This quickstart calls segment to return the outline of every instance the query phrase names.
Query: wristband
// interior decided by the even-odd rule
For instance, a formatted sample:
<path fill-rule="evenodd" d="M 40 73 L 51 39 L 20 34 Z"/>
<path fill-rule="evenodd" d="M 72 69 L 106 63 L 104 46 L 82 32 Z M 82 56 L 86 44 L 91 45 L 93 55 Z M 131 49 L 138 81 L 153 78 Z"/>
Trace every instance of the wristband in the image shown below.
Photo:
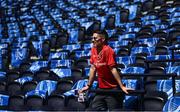
<path fill-rule="evenodd" d="M 92 86 L 89 84 L 86 85 L 90 88 Z"/>

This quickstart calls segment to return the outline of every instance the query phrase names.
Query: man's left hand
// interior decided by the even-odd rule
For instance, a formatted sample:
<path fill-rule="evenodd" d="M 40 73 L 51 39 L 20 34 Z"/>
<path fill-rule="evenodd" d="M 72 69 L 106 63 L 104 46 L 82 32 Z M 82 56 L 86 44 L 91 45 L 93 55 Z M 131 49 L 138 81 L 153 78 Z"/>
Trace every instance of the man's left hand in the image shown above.
<path fill-rule="evenodd" d="M 133 90 L 135 89 L 124 87 L 126 86 L 122 86 L 121 88 L 123 92 L 126 92 L 124 93 L 128 94 L 128 90 Z"/>

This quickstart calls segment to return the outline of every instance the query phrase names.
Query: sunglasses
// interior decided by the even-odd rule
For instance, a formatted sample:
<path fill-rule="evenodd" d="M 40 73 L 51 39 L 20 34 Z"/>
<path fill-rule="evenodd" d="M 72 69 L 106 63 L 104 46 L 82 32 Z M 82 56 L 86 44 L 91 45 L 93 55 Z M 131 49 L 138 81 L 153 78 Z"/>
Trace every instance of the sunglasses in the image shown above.
<path fill-rule="evenodd" d="M 92 37 L 92 41 L 96 41 L 96 42 L 102 39 L 103 38 Z"/>

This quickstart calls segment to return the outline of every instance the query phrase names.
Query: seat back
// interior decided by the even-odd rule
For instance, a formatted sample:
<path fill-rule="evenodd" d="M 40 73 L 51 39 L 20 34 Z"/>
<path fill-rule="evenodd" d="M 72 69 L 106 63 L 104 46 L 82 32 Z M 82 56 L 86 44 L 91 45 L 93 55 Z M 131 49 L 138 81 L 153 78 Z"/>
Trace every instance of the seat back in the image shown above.
<path fill-rule="evenodd" d="M 6 90 L 6 82 L 0 82 L 0 92 L 5 92 Z"/>
<path fill-rule="evenodd" d="M 129 17 L 129 10 L 128 9 L 124 9 L 120 11 L 120 21 L 123 23 L 125 23 L 129 21 L 128 19 Z"/>
<path fill-rule="evenodd" d="M 144 111 L 162 111 L 164 105 L 167 100 L 168 96 L 167 93 L 166 93 L 162 91 L 150 91 L 152 92 L 147 92 L 144 97 L 144 102 L 143 100 L 144 104 L 143 102 Z"/>
<path fill-rule="evenodd" d="M 73 97 L 68 97 L 67 100 L 66 105 L 66 109 L 69 111 L 76 111 L 74 110 L 79 111 L 84 111 L 86 107 L 85 103 L 82 103 L 78 102 L 77 98 L 72 96 Z"/>
<path fill-rule="evenodd" d="M 116 16 L 112 15 L 108 17 L 107 22 L 105 28 L 107 29 L 111 29 L 115 28 L 115 17 Z"/>
<path fill-rule="evenodd" d="M 39 81 L 46 80 L 50 79 L 50 72 L 48 71 L 39 71 L 37 72 L 36 72 L 35 76 L 35 80 Z"/>
<path fill-rule="evenodd" d="M 58 111 L 63 110 L 65 106 L 65 97 L 61 95 L 62 96 L 58 95 L 51 95 L 53 96 L 49 96 L 47 99 L 47 105 L 49 109 L 49 110 Z"/>
<path fill-rule="evenodd" d="M 19 69 L 21 73 L 26 71 L 30 68 L 31 64 L 27 62 L 23 62 L 25 63 L 21 63 L 19 67 Z"/>
<path fill-rule="evenodd" d="M 143 12 L 147 11 L 151 11 L 152 10 L 154 6 L 153 1 L 147 1 L 143 2 L 143 3 L 142 7 L 143 5 L 142 10 Z"/>
<path fill-rule="evenodd" d="M 41 96 L 33 95 L 32 96 L 28 96 L 26 99 L 26 105 L 29 111 L 30 110 L 42 110 L 42 108 L 44 104 L 44 100 Z"/>
<path fill-rule="evenodd" d="M 70 70 L 72 71 L 72 78 L 74 83 L 81 79 L 82 79 L 83 76 L 82 69 L 74 69 Z"/>
<path fill-rule="evenodd" d="M 144 111 L 162 111 L 164 104 L 164 103 L 163 99 L 162 99 L 158 97 L 145 97 L 144 100 Z"/>
<path fill-rule="evenodd" d="M 15 71 L 11 71 L 13 72 L 9 72 L 5 75 L 7 75 L 7 82 L 13 82 L 14 80 L 19 78 L 20 77 L 20 73 Z"/>
<path fill-rule="evenodd" d="M 25 101 L 23 96 L 10 96 L 8 102 L 8 110 L 15 111 L 21 111 L 26 109 L 22 107 L 26 106 L 25 105 Z"/>
<path fill-rule="evenodd" d="M 68 42 L 68 34 L 66 32 L 62 32 L 65 34 L 58 36 L 58 37 L 56 41 L 56 48 L 61 48 L 62 46 L 67 44 Z"/>
<path fill-rule="evenodd" d="M 7 91 L 10 96 L 13 95 L 18 95 L 22 93 L 21 86 L 22 85 L 18 82 L 10 82 L 12 83 L 8 83 L 7 87 Z"/>
<path fill-rule="evenodd" d="M 66 80 L 61 80 L 57 83 L 57 87 L 55 91 L 59 93 L 63 93 L 68 91 L 71 90 L 71 89 L 73 85 L 72 81 Z"/>
<path fill-rule="evenodd" d="M 24 94 L 25 94 L 30 91 L 35 90 L 36 86 L 37 86 L 37 82 L 35 81 L 31 81 L 29 82 L 25 82 L 22 86 L 22 90 Z"/>
<path fill-rule="evenodd" d="M 50 53 L 50 42 L 47 40 L 43 42 L 42 47 L 42 55 L 44 59 L 48 59 L 48 57 Z"/>

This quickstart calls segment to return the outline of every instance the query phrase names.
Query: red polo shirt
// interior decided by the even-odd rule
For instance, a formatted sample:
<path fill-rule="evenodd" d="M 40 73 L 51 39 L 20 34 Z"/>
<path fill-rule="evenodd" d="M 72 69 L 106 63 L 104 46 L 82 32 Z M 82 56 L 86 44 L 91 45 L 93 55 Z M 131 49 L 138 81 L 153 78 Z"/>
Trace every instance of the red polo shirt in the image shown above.
<path fill-rule="evenodd" d="M 96 69 L 98 76 L 98 80 L 99 88 L 113 88 L 117 87 L 118 84 L 116 80 L 111 72 L 110 67 L 114 66 L 116 65 L 115 58 L 115 53 L 112 48 L 107 45 L 104 45 L 103 48 L 99 54 L 97 52 L 96 48 L 92 48 L 91 50 L 91 54 L 90 63 L 94 65 Z"/>

